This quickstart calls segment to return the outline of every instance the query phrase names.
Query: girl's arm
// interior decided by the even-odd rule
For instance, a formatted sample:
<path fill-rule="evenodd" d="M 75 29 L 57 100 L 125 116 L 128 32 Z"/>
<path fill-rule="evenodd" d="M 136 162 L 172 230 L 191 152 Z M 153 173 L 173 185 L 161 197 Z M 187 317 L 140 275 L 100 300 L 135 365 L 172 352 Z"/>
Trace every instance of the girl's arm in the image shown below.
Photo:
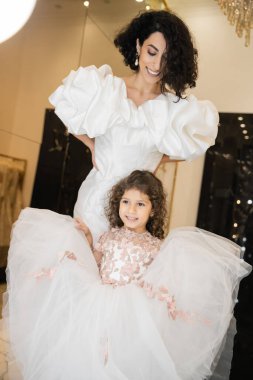
<path fill-rule="evenodd" d="M 100 252 L 96 250 L 93 249 L 93 238 L 90 230 L 86 224 L 79 218 L 75 218 L 76 226 L 79 230 L 83 231 L 91 248 L 91 249 L 93 252 L 94 257 L 98 266 L 100 266 L 101 261 L 102 257 L 102 252 Z"/>
<path fill-rule="evenodd" d="M 93 254 L 97 264 L 100 269 L 101 259 L 102 261 L 102 256 L 103 256 L 101 252 L 94 250 L 93 249 Z"/>
<path fill-rule="evenodd" d="M 82 142 L 90 149 L 92 157 L 92 162 L 94 167 L 98 170 L 95 160 L 95 138 L 90 138 L 89 136 L 85 135 L 74 135 L 76 138 Z"/>
<path fill-rule="evenodd" d="M 90 230 L 86 224 L 79 218 L 75 218 L 76 226 L 76 228 L 80 230 L 84 233 L 91 248 L 93 251 L 93 238 Z"/>

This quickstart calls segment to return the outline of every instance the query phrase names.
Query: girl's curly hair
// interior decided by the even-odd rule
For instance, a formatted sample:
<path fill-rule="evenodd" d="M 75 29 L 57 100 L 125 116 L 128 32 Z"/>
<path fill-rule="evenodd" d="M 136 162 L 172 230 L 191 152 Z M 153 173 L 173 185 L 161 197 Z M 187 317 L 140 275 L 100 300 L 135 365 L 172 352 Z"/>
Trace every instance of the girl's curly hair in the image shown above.
<path fill-rule="evenodd" d="M 146 226 L 147 230 L 154 236 L 160 239 L 164 239 L 164 230 L 166 219 L 166 196 L 161 181 L 150 172 L 146 171 L 135 170 L 130 175 L 123 179 L 113 186 L 109 193 L 108 202 L 105 212 L 110 224 L 110 227 L 122 227 L 123 223 L 119 216 L 119 212 L 120 202 L 126 190 L 136 189 L 148 196 L 152 206 L 152 212 L 150 217 Z"/>
<path fill-rule="evenodd" d="M 189 29 L 181 19 L 173 13 L 169 11 L 161 10 L 163 11 L 149 11 L 141 13 L 130 22 L 131 23 L 121 30 L 114 40 L 115 45 L 123 56 L 125 64 L 135 71 L 138 71 L 139 67 L 135 66 L 136 54 L 136 40 L 138 39 L 141 46 L 150 35 L 155 32 L 161 32 L 166 40 L 166 53 L 164 54 L 163 71 L 163 75 L 161 79 L 161 91 L 164 92 L 168 91 L 168 87 L 181 99 L 185 91 L 189 87 L 191 88 L 196 86 L 196 81 L 198 73 L 197 60 L 198 53 L 194 45 Z"/>

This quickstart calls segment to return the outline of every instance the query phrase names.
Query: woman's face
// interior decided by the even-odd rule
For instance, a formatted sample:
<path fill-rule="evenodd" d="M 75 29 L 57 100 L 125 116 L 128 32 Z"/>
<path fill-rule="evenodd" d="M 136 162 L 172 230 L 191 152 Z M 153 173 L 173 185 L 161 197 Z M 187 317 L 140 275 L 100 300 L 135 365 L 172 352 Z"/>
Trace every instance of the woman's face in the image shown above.
<path fill-rule="evenodd" d="M 137 51 L 139 55 L 139 72 L 148 83 L 153 84 L 159 82 L 162 76 L 162 68 L 166 52 L 166 41 L 162 33 L 158 32 L 154 32 L 144 42 L 140 47 L 139 40 L 137 40 Z"/>

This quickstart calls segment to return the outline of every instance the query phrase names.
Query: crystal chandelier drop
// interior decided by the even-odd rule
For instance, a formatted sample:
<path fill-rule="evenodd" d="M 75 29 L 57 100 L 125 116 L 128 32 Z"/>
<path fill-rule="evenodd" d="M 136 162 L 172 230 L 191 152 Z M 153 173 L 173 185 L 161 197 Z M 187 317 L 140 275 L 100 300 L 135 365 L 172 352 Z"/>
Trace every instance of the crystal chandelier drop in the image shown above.
<path fill-rule="evenodd" d="M 250 33 L 253 26 L 253 0 L 216 0 L 226 16 L 231 25 L 235 25 L 236 30 L 236 34 L 241 38 L 245 34 L 245 45 L 247 48 L 250 44 Z"/>

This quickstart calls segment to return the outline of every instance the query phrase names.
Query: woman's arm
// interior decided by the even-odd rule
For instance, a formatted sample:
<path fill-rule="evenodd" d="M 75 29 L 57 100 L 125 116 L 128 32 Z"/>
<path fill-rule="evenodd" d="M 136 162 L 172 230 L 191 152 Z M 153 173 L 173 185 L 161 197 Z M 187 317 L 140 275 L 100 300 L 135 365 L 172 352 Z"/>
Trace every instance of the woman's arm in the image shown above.
<path fill-rule="evenodd" d="M 168 156 L 164 154 L 158 166 L 159 166 L 164 163 L 171 162 L 181 162 L 186 160 L 183 159 L 172 159 Z"/>
<path fill-rule="evenodd" d="M 175 162 L 181 162 L 186 160 L 184 160 L 172 159 L 168 156 L 164 154 L 162 157 L 161 161 L 159 163 L 154 172 L 154 174 L 156 173 L 160 165 L 165 163 L 172 162 L 172 163 Z"/>
<path fill-rule="evenodd" d="M 74 135 L 76 138 L 82 142 L 90 149 L 92 157 L 92 162 L 94 167 L 98 170 L 95 159 L 95 138 L 90 138 L 89 136 L 85 135 Z"/>
<path fill-rule="evenodd" d="M 74 133 L 74 136 L 82 142 L 92 151 L 93 148 L 94 150 L 94 143 L 95 139 L 93 138 L 88 137 L 90 136 L 84 135 L 75 135 Z"/>

